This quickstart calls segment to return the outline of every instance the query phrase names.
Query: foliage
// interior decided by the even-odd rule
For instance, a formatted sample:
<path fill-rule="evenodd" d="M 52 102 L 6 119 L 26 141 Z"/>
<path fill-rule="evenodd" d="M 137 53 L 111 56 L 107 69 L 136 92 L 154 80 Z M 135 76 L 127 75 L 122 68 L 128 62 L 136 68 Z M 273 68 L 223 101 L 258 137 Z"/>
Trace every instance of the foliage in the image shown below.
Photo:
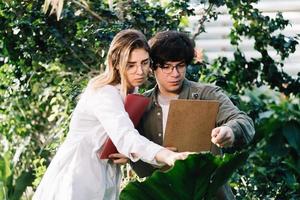
<path fill-rule="evenodd" d="M 295 52 L 299 39 L 299 35 L 288 37 L 280 33 L 289 25 L 289 21 L 284 19 L 281 13 L 278 13 L 274 19 L 264 15 L 253 5 L 258 0 L 249 1 L 237 0 L 233 1 L 229 0 L 210 0 L 209 2 L 218 6 L 226 5 L 233 22 L 233 26 L 230 33 L 230 41 L 235 49 L 234 55 L 234 59 L 230 60 L 225 57 L 220 57 L 213 62 L 210 68 L 202 68 L 200 73 L 202 74 L 201 80 L 208 82 L 214 82 L 226 90 L 231 94 L 242 94 L 248 88 L 254 86 L 268 85 L 273 89 L 277 90 L 286 94 L 300 94 L 300 80 L 299 76 L 294 78 L 289 75 L 282 70 L 284 60 L 289 57 L 290 54 Z M 254 39 L 253 49 L 259 53 L 258 57 L 246 59 L 245 54 L 241 51 L 239 47 L 244 38 Z M 269 49 L 274 49 L 281 58 L 276 61 L 269 53 Z"/>
<path fill-rule="evenodd" d="M 266 88 L 261 88 L 253 91 L 246 92 L 248 98 L 247 105 L 249 110 L 253 109 L 258 115 L 256 119 L 256 138 L 252 145 L 254 150 L 250 154 L 247 165 L 243 166 L 233 178 L 232 183 L 237 194 L 237 199 L 259 199 L 263 198 L 286 199 L 299 199 L 300 191 L 300 145 L 300 106 L 299 98 L 293 97 L 288 98 L 280 93 L 277 93 Z"/>
<path fill-rule="evenodd" d="M 110 41 L 117 32 L 126 28 L 136 28 L 142 30 L 148 38 L 158 31 L 172 29 L 182 30 L 188 16 L 193 14 L 193 9 L 189 8 L 187 1 L 178 0 L 167 1 L 162 5 L 157 1 L 89 1 L 88 6 L 75 0 L 65 1 L 64 8 L 59 21 L 53 16 L 44 15 L 41 10 L 43 1 L 23 0 L 5 0 L 0 2 L 0 122 L 0 173 L 0 199 L 18 199 L 26 194 L 26 186 L 36 186 L 55 152 L 68 130 L 69 117 L 76 103 L 78 96 L 87 83 L 88 79 L 93 76 L 98 69 L 103 70 L 106 54 Z M 211 63 L 196 63 L 188 67 L 188 78 L 221 85 L 228 93 L 236 95 L 236 100 L 241 100 L 238 106 L 245 111 L 255 120 L 259 137 L 253 144 L 254 150 L 250 155 L 248 162 L 231 181 L 238 196 L 250 199 L 272 197 L 293 199 L 299 197 L 299 141 L 299 101 L 299 76 L 294 79 L 281 71 L 281 65 L 288 56 L 295 51 L 298 37 L 286 37 L 279 32 L 290 24 L 279 14 L 273 19 L 263 15 L 253 5 L 258 1 L 200 0 L 206 6 L 204 15 L 199 21 L 199 33 L 204 31 L 203 23 L 218 18 L 217 8 L 226 5 L 234 22 L 229 38 L 236 49 L 233 61 L 222 57 Z M 245 37 L 255 39 L 254 48 L 262 57 L 247 59 L 239 47 Z M 248 92 L 255 85 L 264 85 L 286 94 L 285 99 L 266 96 L 265 91 L 259 94 Z M 268 53 L 269 48 L 275 49 L 281 59 L 275 61 Z M 277 172 L 283 176 L 276 176 Z"/>
<path fill-rule="evenodd" d="M 243 164 L 244 164 L 249 154 L 245 151 L 234 155 L 214 156 L 209 153 L 203 153 L 190 155 L 186 160 L 180 161 L 176 161 L 175 166 L 166 172 L 156 171 L 148 178 L 143 182 L 139 182 L 137 181 L 129 183 L 123 190 L 120 196 L 120 199 L 129 200 L 133 200 L 162 199 L 166 200 L 181 199 L 193 199 L 197 200 L 206 199 L 211 199 L 218 188 L 226 182 L 226 181 L 237 168 Z"/>
<path fill-rule="evenodd" d="M 62 141 L 67 132 L 70 115 L 76 103 L 79 94 L 98 68 L 103 69 L 107 50 L 110 42 L 114 35 L 122 29 L 129 28 L 141 29 L 148 37 L 159 30 L 172 29 L 178 29 L 182 17 L 191 14 L 192 10 L 188 9 L 185 2 L 177 0 L 162 7 L 158 3 L 150 4 L 145 1 L 131 1 L 127 3 L 118 1 L 110 8 L 108 2 L 98 1 L 89 1 L 89 8 L 75 1 L 66 1 L 60 20 L 56 20 L 55 16 L 48 16 L 41 12 L 43 1 L 12 0 L 0 2 L 0 103 L 0 133 L 0 147 L 1 151 L 0 164 L 1 177 L 0 182 L 1 199 L 18 199 L 28 186 L 37 186 L 57 147 Z"/>
<path fill-rule="evenodd" d="M 249 158 L 247 164 L 240 169 L 238 171 L 231 180 L 231 184 L 234 188 L 237 199 L 260 199 L 264 198 L 273 199 L 299 199 L 300 189 L 300 176 L 299 172 L 300 166 L 299 151 L 300 123 L 299 100 L 300 76 L 296 77 L 291 77 L 282 71 L 283 62 L 290 54 L 294 52 L 298 43 L 299 36 L 287 37 L 281 34 L 282 30 L 289 25 L 289 22 L 283 18 L 281 13 L 278 13 L 274 19 L 264 15 L 253 5 L 258 1 L 209 1 L 209 3 L 218 6 L 226 5 L 233 20 L 233 26 L 229 36 L 231 43 L 236 49 L 233 60 L 223 57 L 218 58 L 212 63 L 193 63 L 188 69 L 188 77 L 196 80 L 199 76 L 201 81 L 217 84 L 229 93 L 234 103 L 249 114 L 255 122 L 256 126 L 256 136 L 253 142 Z M 254 48 L 261 56 L 253 58 L 246 59 L 245 54 L 239 49 L 239 45 L 242 44 L 244 38 L 254 39 Z M 271 49 L 275 49 L 280 58 L 278 61 L 274 59 L 267 53 Z M 214 16 L 215 11 L 212 8 L 210 16 Z M 275 91 L 280 91 L 286 95 L 280 94 Z"/>
<path fill-rule="evenodd" d="M 68 124 L 71 106 L 76 102 L 72 93 L 76 92 L 76 88 L 69 85 L 76 82 L 71 74 L 62 73 L 61 68 L 57 65 L 35 65 L 30 69 L 37 69 L 32 73 L 26 72 L 27 68 L 23 66 L 20 70 L 24 71 L 21 77 L 29 76 L 25 83 L 21 84 L 19 80 L 14 77 L 16 70 L 16 66 L 5 64 L 0 69 L 0 77 L 2 85 L 7 84 L 5 88 L 0 90 L 1 94 L 1 115 L 2 119 L 1 128 L 1 141 L 7 145 L 0 147 L 4 152 L 8 152 L 13 158 L 5 162 L 12 172 L 9 177 L 10 181 L 7 185 L 7 198 L 12 200 L 11 194 L 20 187 L 21 182 L 24 190 L 27 185 L 31 185 L 34 179 L 33 175 L 34 169 L 33 163 L 37 160 L 43 157 L 49 161 L 53 150 L 66 132 L 66 128 Z M 52 84 L 59 83 L 60 85 Z"/>

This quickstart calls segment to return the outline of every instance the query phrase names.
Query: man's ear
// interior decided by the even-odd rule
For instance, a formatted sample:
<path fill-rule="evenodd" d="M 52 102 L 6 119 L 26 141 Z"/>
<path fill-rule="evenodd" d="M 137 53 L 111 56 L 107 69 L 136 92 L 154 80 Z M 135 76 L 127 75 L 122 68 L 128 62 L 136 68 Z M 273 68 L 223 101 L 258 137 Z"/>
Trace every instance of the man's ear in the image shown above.
<path fill-rule="evenodd" d="M 154 72 L 152 68 L 150 68 L 149 71 L 148 76 L 154 76 Z"/>

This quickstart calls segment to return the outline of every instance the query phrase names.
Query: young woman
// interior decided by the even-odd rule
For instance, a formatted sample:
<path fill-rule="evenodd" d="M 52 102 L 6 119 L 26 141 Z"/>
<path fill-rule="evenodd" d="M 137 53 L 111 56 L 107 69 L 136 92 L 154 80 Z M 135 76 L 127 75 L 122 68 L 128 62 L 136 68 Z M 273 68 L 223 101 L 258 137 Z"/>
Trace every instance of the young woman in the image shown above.
<path fill-rule="evenodd" d="M 34 195 L 33 200 L 103 200 L 118 199 L 119 193 L 119 186 L 121 178 L 119 166 L 108 160 L 100 160 L 97 155 L 107 138 L 110 137 L 120 153 L 124 155 L 133 161 L 142 160 L 151 164 L 158 165 L 162 164 L 173 165 L 176 159 L 183 159 L 187 157 L 187 153 L 176 153 L 168 150 L 156 144 L 141 136 L 135 129 L 125 110 L 123 101 L 125 96 L 144 82 L 147 76 L 151 62 L 149 55 L 149 47 L 145 37 L 141 32 L 130 29 L 119 32 L 114 38 L 110 46 L 107 58 L 107 67 L 105 72 L 97 77 L 91 80 L 81 97 L 73 113 L 68 134 L 64 142 L 50 164 L 43 178 Z"/>

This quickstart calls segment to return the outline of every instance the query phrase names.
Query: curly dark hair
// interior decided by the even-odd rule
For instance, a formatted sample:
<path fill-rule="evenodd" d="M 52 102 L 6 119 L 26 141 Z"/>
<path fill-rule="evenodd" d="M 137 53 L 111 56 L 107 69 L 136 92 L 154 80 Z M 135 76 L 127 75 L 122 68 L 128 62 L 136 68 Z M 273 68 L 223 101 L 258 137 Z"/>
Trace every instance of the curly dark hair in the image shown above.
<path fill-rule="evenodd" d="M 152 70 L 156 70 L 158 66 L 156 65 L 158 64 L 162 66 L 167 62 L 170 61 L 184 61 L 188 66 L 194 57 L 194 48 L 195 44 L 194 43 L 188 36 L 188 35 L 182 32 L 174 31 L 162 31 L 164 32 L 159 32 L 148 41 L 149 44 L 151 49 L 150 50 L 150 56 L 153 61 Z"/>

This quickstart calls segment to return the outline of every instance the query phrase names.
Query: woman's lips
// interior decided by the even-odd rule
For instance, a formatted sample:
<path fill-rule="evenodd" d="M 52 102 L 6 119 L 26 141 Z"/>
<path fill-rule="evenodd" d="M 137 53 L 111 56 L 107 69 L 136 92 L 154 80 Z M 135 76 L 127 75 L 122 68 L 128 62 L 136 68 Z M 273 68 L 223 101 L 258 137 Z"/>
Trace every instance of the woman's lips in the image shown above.
<path fill-rule="evenodd" d="M 139 82 L 144 81 L 144 80 L 143 76 L 142 78 L 136 78 L 135 80 Z"/>

